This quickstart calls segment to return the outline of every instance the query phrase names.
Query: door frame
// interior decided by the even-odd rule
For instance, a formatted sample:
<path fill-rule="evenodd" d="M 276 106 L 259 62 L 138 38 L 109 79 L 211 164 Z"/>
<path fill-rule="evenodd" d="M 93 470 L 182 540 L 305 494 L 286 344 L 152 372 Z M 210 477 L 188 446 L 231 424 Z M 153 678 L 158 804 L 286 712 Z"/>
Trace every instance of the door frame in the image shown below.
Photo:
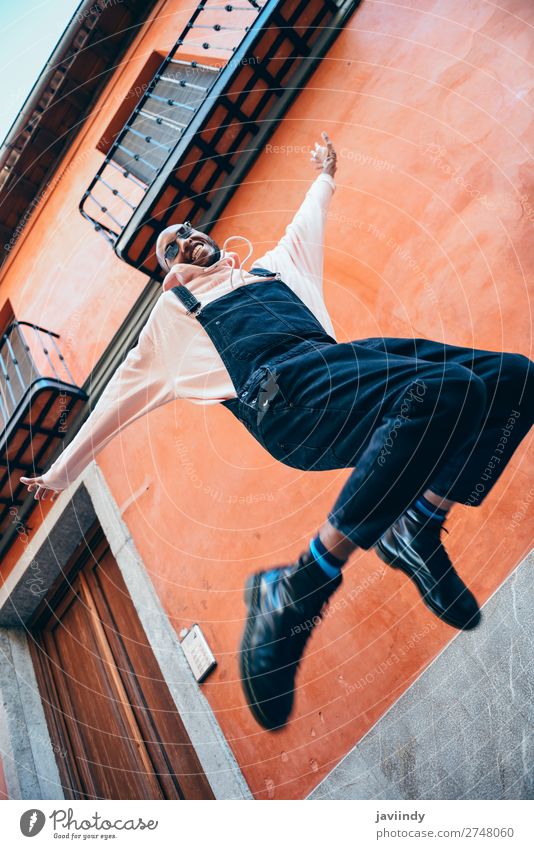
<path fill-rule="evenodd" d="M 61 572 L 61 564 L 50 539 L 56 538 L 73 550 L 83 538 L 88 527 L 96 520 L 100 523 L 135 608 L 184 726 L 216 799 L 253 799 L 252 794 L 211 708 L 188 664 L 176 633 L 166 613 L 119 508 L 96 461 L 92 461 L 77 481 L 60 494 L 0 591 L 0 635 L 12 641 L 12 631 L 16 631 L 18 665 L 28 684 L 24 697 L 14 688 L 2 689 L 4 700 L 15 700 L 0 716 L 0 740 L 9 751 L 6 778 L 9 794 L 14 798 L 30 798 L 24 788 L 28 786 L 28 769 L 33 776 L 31 798 L 63 798 L 56 760 L 46 722 L 24 629 L 31 620 L 46 593 Z M 11 676 L 18 678 L 17 662 L 12 653 L 10 660 Z M 41 596 L 36 592 L 35 577 L 44 584 Z M 47 782 L 40 782 L 39 775 L 51 776 Z M 4 665 L 0 659 L 0 675 Z"/>

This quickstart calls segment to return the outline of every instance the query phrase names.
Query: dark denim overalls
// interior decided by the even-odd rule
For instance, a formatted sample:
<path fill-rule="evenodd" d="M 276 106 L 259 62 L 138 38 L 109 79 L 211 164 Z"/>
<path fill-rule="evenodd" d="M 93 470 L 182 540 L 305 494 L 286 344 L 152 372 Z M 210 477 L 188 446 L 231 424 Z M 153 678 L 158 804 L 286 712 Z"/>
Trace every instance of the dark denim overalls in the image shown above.
<path fill-rule="evenodd" d="M 340 462 L 324 439 L 316 439 L 314 451 L 303 448 L 310 443 L 302 438 L 305 430 L 313 431 L 318 429 L 305 424 L 310 420 L 309 411 L 293 405 L 286 382 L 282 377 L 282 364 L 289 359 L 295 369 L 304 355 L 336 344 L 336 340 L 329 336 L 310 310 L 277 275 L 265 269 L 253 268 L 252 272 L 267 279 L 240 287 L 203 306 L 186 287 L 179 286 L 172 288 L 188 311 L 195 315 L 214 343 L 231 377 L 237 397 L 222 402 L 272 455 L 293 467 L 308 470 L 323 470 L 340 467 Z"/>
<path fill-rule="evenodd" d="M 325 330 L 301 299 L 273 272 L 255 267 L 251 272 L 266 279 L 241 286 L 204 305 L 183 285 L 172 290 L 210 336 L 230 375 L 237 397 L 222 402 L 273 457 L 293 468 L 316 471 L 354 467 L 328 516 L 330 522 L 359 546 L 369 549 L 429 484 L 436 493 L 469 504 L 474 492 L 481 503 L 532 423 L 534 388 L 529 394 L 524 381 L 533 379 L 533 364 L 520 355 L 480 351 L 421 339 L 377 337 L 339 344 Z M 481 489 L 477 484 L 498 442 L 503 450 Z M 517 411 L 506 443 L 499 443 L 500 432 L 513 411 Z"/>

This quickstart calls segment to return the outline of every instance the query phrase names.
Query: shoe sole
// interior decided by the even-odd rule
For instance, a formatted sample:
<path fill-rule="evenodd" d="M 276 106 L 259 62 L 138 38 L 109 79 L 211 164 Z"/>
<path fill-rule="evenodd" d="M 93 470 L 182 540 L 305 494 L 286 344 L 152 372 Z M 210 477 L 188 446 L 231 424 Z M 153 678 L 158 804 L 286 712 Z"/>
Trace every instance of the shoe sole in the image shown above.
<path fill-rule="evenodd" d="M 244 592 L 244 598 L 248 613 L 246 622 L 241 641 L 239 655 L 239 666 L 242 685 L 248 706 L 257 722 L 265 729 L 273 731 L 282 727 L 286 723 L 278 724 L 273 723 L 263 711 L 254 692 L 248 664 L 250 653 L 249 643 L 255 618 L 259 611 L 259 595 L 261 580 L 261 573 L 252 575 L 246 582 Z"/>
<path fill-rule="evenodd" d="M 419 583 L 417 579 L 404 565 L 397 557 L 391 558 L 389 554 L 384 550 L 379 541 L 374 547 L 377 555 L 381 560 L 392 568 L 402 571 L 415 585 L 424 603 L 436 616 L 449 625 L 459 630 L 472 630 L 480 623 L 480 612 L 479 617 L 475 623 L 471 624 L 472 620 L 465 624 L 459 624 L 459 622 L 439 609 L 426 594 L 423 587 Z"/>

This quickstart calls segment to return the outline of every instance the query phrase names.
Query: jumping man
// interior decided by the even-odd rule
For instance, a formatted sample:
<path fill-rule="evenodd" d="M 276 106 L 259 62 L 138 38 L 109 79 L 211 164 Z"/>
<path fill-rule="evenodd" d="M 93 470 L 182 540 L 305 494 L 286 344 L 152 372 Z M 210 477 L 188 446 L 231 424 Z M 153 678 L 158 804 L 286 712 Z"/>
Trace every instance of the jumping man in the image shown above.
<path fill-rule="evenodd" d="M 325 132 L 322 144 L 316 144 L 311 159 L 320 172 L 278 245 L 245 271 L 253 246 L 242 265 L 237 254 L 187 223 L 166 228 L 158 237 L 156 254 L 166 275 L 160 296 L 135 346 L 117 370 L 82 429 L 44 475 L 21 479 L 37 499 L 56 498 L 118 432 L 147 412 L 178 397 L 200 404 L 223 403 L 275 459 L 301 470 L 353 469 L 326 518 L 296 562 L 252 574 L 246 585 L 247 618 L 240 650 L 241 675 L 246 699 L 257 721 L 270 730 L 284 725 L 292 710 L 296 672 L 313 624 L 318 622 L 325 604 L 342 583 L 342 567 L 356 548 L 373 549 L 386 564 L 402 570 L 415 584 L 428 608 L 458 630 L 476 627 L 481 617 L 477 601 L 452 566 L 440 537 L 446 514 L 455 502 L 478 506 L 491 490 L 533 422 L 534 364 L 523 355 L 458 347 L 421 338 L 368 338 L 338 344 L 323 297 L 322 268 L 326 211 L 335 189 L 336 153 Z"/>

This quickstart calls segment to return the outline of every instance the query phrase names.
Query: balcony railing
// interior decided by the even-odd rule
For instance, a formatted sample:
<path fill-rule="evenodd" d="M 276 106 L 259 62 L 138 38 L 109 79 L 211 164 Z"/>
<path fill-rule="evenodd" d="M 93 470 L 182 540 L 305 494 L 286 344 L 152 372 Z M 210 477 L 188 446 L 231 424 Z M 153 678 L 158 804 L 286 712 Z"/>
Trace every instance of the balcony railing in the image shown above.
<path fill-rule="evenodd" d="M 359 0 L 267 0 L 261 3 L 248 0 L 225 4 L 217 0 L 208 0 L 199 4 L 173 48 L 145 90 L 143 96 L 116 139 L 80 203 L 81 213 L 109 242 L 121 258 L 152 276 L 158 272 L 154 250 L 158 232 L 170 224 L 187 219 L 208 232 L 294 99 L 356 6 Z"/>
<path fill-rule="evenodd" d="M 78 408 L 88 397 L 76 384 L 58 344 L 59 335 L 34 324 L 22 321 L 13 321 L 0 338 L 0 423 L 2 427 L 0 439 L 0 538 L 13 535 L 15 527 L 22 517 L 20 511 L 29 493 L 19 479 L 22 474 L 30 476 L 43 472 L 50 459 L 59 447 Z"/>

